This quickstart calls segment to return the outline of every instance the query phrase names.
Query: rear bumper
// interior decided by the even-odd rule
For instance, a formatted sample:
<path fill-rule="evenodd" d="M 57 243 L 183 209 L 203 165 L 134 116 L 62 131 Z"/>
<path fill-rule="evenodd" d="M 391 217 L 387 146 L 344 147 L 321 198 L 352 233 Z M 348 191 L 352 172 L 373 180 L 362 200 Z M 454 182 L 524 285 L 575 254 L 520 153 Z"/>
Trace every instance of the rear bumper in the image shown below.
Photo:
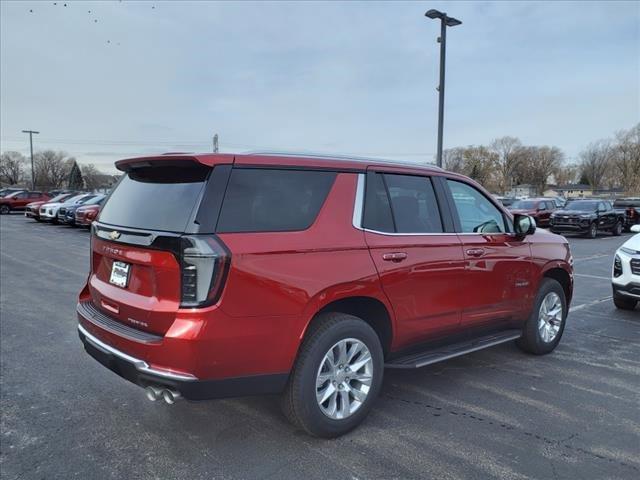
<path fill-rule="evenodd" d="M 155 386 L 177 390 L 185 398 L 191 400 L 202 400 L 251 395 L 274 394 L 282 392 L 288 379 L 290 366 L 283 365 L 282 348 L 270 348 L 277 342 L 261 337 L 256 338 L 256 328 L 249 318 L 243 322 L 236 318 L 228 319 L 210 314 L 202 321 L 200 312 L 184 312 L 164 335 L 142 331 L 125 324 L 97 308 L 92 302 L 82 297 L 77 306 L 78 333 L 87 353 L 104 366 L 125 379 L 142 387 Z M 202 324 L 208 324 L 216 335 L 212 338 Z M 257 353 L 256 341 L 265 346 L 261 355 Z M 201 319 L 193 322 L 188 319 L 191 313 Z M 239 329 L 240 335 L 231 330 L 230 325 Z"/>
<path fill-rule="evenodd" d="M 86 352 L 105 367 L 127 380 L 142 387 L 153 386 L 158 386 L 177 390 L 186 399 L 193 401 L 253 395 L 275 394 L 283 391 L 288 379 L 288 374 L 276 374 L 260 375 L 212 380 L 199 380 L 194 376 L 186 374 L 181 374 L 152 368 L 143 360 L 131 356 L 106 344 L 88 332 L 82 325 L 78 325 L 78 333 Z"/>

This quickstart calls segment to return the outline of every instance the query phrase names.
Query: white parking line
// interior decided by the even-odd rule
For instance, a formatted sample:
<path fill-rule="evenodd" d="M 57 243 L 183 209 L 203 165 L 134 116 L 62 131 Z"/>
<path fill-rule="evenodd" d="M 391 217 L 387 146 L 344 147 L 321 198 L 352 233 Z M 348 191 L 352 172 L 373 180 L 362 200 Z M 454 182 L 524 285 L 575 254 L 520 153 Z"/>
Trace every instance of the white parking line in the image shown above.
<path fill-rule="evenodd" d="M 597 300 L 584 304 L 574 306 L 570 308 L 569 313 L 572 313 L 594 305 L 608 301 L 612 300 L 612 296 L 609 296 L 604 298 Z"/>
<path fill-rule="evenodd" d="M 611 280 L 611 278 L 609 277 L 600 276 L 587 274 L 582 274 L 574 273 L 574 277 L 575 276 L 590 278 L 605 280 Z"/>
<path fill-rule="evenodd" d="M 596 254 L 591 256 L 583 257 L 574 257 L 574 262 L 586 261 L 601 258 L 608 257 L 612 255 L 610 254 Z"/>

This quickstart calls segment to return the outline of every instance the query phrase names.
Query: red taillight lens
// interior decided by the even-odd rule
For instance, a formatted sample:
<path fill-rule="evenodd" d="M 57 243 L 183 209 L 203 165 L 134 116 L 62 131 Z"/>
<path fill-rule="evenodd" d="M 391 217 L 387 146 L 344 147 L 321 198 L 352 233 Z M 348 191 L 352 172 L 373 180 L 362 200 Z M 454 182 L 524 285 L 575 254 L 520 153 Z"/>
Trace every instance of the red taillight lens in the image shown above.
<path fill-rule="evenodd" d="M 181 264 L 182 280 L 181 307 L 201 307 L 213 304 L 218 300 L 222 292 L 231 258 L 230 254 L 223 244 L 215 236 L 205 235 L 181 236 Z"/>

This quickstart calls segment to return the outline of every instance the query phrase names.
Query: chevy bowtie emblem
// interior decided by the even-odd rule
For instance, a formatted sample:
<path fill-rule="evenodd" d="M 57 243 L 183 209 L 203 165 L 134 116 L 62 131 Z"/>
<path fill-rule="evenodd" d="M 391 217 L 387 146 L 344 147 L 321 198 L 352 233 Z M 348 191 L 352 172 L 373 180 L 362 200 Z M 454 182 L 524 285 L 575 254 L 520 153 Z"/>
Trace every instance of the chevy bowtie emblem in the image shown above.
<path fill-rule="evenodd" d="M 110 239 L 114 240 L 118 239 L 121 235 L 120 232 L 116 231 L 112 231 L 109 235 Z"/>

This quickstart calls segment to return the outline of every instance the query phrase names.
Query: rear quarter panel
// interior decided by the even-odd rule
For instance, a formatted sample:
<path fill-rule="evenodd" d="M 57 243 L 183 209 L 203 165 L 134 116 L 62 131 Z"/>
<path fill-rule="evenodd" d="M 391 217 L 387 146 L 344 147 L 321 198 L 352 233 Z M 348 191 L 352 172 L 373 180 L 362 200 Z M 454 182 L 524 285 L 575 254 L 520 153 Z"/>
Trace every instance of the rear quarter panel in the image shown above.
<path fill-rule="evenodd" d="M 295 232 L 229 233 L 218 235 L 232 253 L 231 266 L 219 308 L 230 321 L 222 327 L 232 344 L 242 345 L 242 351 L 227 351 L 241 363 L 246 363 L 239 357 L 251 351 L 252 362 L 245 365 L 264 371 L 264 364 L 270 365 L 272 371 L 288 371 L 291 367 L 308 323 L 318 310 L 332 301 L 351 296 L 371 296 L 383 302 L 391 313 L 387 300 L 381 290 L 378 276 L 364 241 L 363 232 L 352 227 L 352 219 L 357 177 L 356 173 L 339 173 L 315 222 L 308 230 Z M 235 359 L 226 358 L 231 366 Z"/>

